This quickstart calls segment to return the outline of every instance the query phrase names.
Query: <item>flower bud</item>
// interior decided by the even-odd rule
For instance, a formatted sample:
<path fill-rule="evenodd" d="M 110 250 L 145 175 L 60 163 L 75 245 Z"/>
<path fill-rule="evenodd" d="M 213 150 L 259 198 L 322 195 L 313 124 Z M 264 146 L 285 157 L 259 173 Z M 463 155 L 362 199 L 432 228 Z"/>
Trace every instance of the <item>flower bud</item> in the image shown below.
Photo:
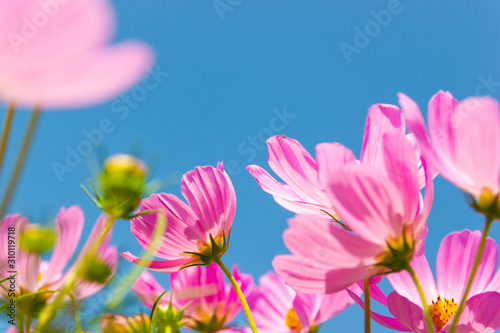
<path fill-rule="evenodd" d="M 36 224 L 31 225 L 26 227 L 22 232 L 20 238 L 20 248 L 26 251 L 40 253 L 49 250 L 53 247 L 55 240 L 55 234 L 52 228 L 48 227 L 44 227 Z"/>
<path fill-rule="evenodd" d="M 174 308 L 170 303 L 168 306 L 157 306 L 153 315 L 152 333 L 179 333 L 181 328 L 186 324 L 183 321 L 184 309 L 179 311 Z"/>
<path fill-rule="evenodd" d="M 100 327 L 103 333 L 150 333 L 150 318 L 145 314 L 139 314 L 134 316 L 114 315 L 103 315 L 104 319 L 101 320 Z"/>
<path fill-rule="evenodd" d="M 101 174 L 100 181 L 102 196 L 100 203 L 104 211 L 110 215 L 119 218 L 128 218 L 131 213 L 135 210 L 139 203 L 143 192 L 144 184 L 146 179 L 147 169 L 144 163 L 140 160 L 130 155 L 122 154 L 117 154 L 110 157 L 105 161 L 103 173 Z"/>

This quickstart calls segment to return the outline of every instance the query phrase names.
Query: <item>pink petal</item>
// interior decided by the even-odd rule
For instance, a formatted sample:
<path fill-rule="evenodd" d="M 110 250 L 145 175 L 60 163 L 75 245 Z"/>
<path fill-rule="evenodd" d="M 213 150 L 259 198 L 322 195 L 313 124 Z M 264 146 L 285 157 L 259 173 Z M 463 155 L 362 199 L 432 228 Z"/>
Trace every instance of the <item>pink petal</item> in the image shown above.
<path fill-rule="evenodd" d="M 488 293 L 479 294 L 473 297 L 468 300 L 458 322 L 457 328 L 455 332 L 460 333 L 469 333 L 473 332 L 490 333 L 494 332 L 500 328 L 500 293 L 492 292 L 486 292 Z M 453 316 L 443 328 L 444 331 L 448 331 L 449 328 L 453 319 Z"/>
<path fill-rule="evenodd" d="M 284 279 L 286 283 L 299 292 L 315 294 L 326 294 L 340 291 L 346 288 L 354 282 L 360 280 L 365 279 L 377 273 L 376 268 L 368 266 L 368 267 L 361 265 L 357 267 L 349 268 L 333 268 L 314 262 L 307 258 L 289 255 L 279 255 L 274 258 L 272 263 L 275 270 Z"/>
<path fill-rule="evenodd" d="M 388 298 L 389 310 L 401 324 L 409 328 L 416 333 L 427 333 L 424 316 L 423 309 L 417 305 L 413 303 L 406 298 L 400 295 L 396 292 L 392 292 Z"/>
<path fill-rule="evenodd" d="M 289 210 L 297 214 L 310 214 L 325 215 L 321 210 L 324 207 L 306 196 L 303 197 L 298 193 L 289 185 L 280 183 L 273 178 L 268 172 L 256 165 L 250 165 L 246 168 L 252 176 L 253 176 L 264 191 L 272 195 L 277 203 Z"/>
<path fill-rule="evenodd" d="M 134 293 L 145 306 L 149 308 L 152 308 L 157 298 L 163 293 L 165 289 L 163 288 L 149 271 L 143 271 L 142 273 L 132 286 L 131 289 Z M 164 295 L 161 301 L 164 304 L 168 303 L 169 298 Z"/>
<path fill-rule="evenodd" d="M 384 167 L 383 157 L 384 155 L 382 144 L 382 139 L 385 134 L 389 133 L 401 135 L 404 135 L 406 131 L 404 117 L 402 111 L 396 106 L 384 104 L 376 104 L 369 107 L 365 128 L 360 160 L 363 164 L 380 168 Z"/>
<path fill-rule="evenodd" d="M 472 179 L 475 186 L 463 189 L 476 196 L 480 195 L 484 188 L 488 188 L 495 194 L 499 193 L 500 157 L 500 111 L 497 101 L 490 97 L 471 97 L 460 102 L 455 112 L 456 116 L 452 122 L 452 126 L 454 134 L 455 148 L 455 163 L 461 171 Z"/>
<path fill-rule="evenodd" d="M 404 223 L 411 221 L 414 216 L 408 216 L 409 212 L 403 209 L 404 205 L 401 193 L 396 186 L 386 179 L 380 171 L 363 165 L 349 165 L 337 171 L 330 181 L 328 190 L 341 219 L 362 238 L 376 244 L 385 245 L 388 237 L 400 237 Z"/>
<path fill-rule="evenodd" d="M 431 143 L 421 112 L 416 103 L 407 96 L 399 92 L 399 103 L 405 113 L 409 130 L 415 135 L 422 153 L 431 165 L 437 168 L 440 173 L 446 178 L 461 188 L 466 188 L 472 186 L 472 179 L 458 170 L 453 160 L 447 154 L 452 150 L 450 149 L 448 139 L 443 139 L 446 133 L 441 134 Z M 433 112 L 434 107 L 428 111 Z M 445 98 L 449 98 L 446 94 Z M 446 122 L 445 118 L 442 122 Z"/>
<path fill-rule="evenodd" d="M 317 164 L 311 156 L 298 141 L 282 136 L 273 136 L 267 140 L 267 144 L 269 152 L 269 158 L 268 162 L 273 171 L 282 179 L 303 197 L 310 198 L 308 201 L 327 202 L 327 196 L 321 191 L 321 187 L 318 183 L 318 173 Z"/>
<path fill-rule="evenodd" d="M 478 231 L 472 232 L 468 230 L 451 233 L 444 238 L 439 249 L 436 263 L 437 269 L 437 279 L 438 289 L 442 297 L 450 298 L 454 297 L 456 301 L 460 300 L 468 280 L 481 238 L 481 233 Z M 496 243 L 488 237 L 485 247 L 474 281 L 469 294 L 469 297 L 482 292 L 487 288 L 495 273 L 498 254 Z"/>
<path fill-rule="evenodd" d="M 411 262 L 411 266 L 418 277 L 426 298 L 429 303 L 436 298 L 437 298 L 438 294 L 433 275 L 425 255 L 420 256 L 415 256 Z M 388 279 L 395 291 L 400 295 L 415 304 L 422 306 L 422 304 L 420 296 L 414 282 L 409 273 L 405 271 L 402 271 L 397 273 L 389 274 Z"/>
<path fill-rule="evenodd" d="M 198 252 L 197 242 L 206 242 L 209 240 L 206 232 L 201 226 L 197 216 L 182 200 L 171 194 L 159 193 L 161 194 L 154 194 L 147 198 L 142 200 L 138 212 L 144 211 L 161 210 L 165 211 L 167 225 L 165 233 L 161 238 L 158 248 L 150 252 L 156 256 L 167 259 L 177 259 L 183 252 Z M 140 216 L 131 220 L 131 231 L 144 249 L 149 249 L 151 243 L 154 235 L 158 219 L 158 213 L 153 213 Z"/>
<path fill-rule="evenodd" d="M 456 120 L 455 110 L 458 104 L 457 100 L 448 92 L 440 91 L 430 99 L 428 106 L 428 119 L 430 135 L 435 145 L 434 147 L 438 155 L 447 160 L 454 161 L 455 159 L 455 133 L 453 132 L 452 123 Z"/>
<path fill-rule="evenodd" d="M 42 286 L 54 282 L 60 275 L 70 259 L 73 255 L 75 250 L 78 245 L 84 225 L 84 216 L 80 206 L 72 206 L 67 209 L 61 208 L 56 219 L 55 231 L 56 239 L 50 262 L 39 283 Z"/>
<path fill-rule="evenodd" d="M 339 168 L 347 164 L 352 163 L 357 161 L 355 156 L 353 152 L 344 146 L 338 143 L 321 143 L 316 146 L 316 156 L 318 167 L 318 173 L 319 181 L 322 185 L 322 187 L 326 187 L 331 177 L 333 172 Z"/>
<path fill-rule="evenodd" d="M 197 261 L 194 261 L 193 258 L 186 258 L 170 260 L 162 261 L 149 260 L 143 261 L 140 258 L 133 255 L 129 252 L 124 252 L 120 254 L 127 260 L 133 263 L 150 269 L 154 271 L 165 273 L 170 273 L 175 272 L 180 270 L 184 265 L 197 263 Z"/>
<path fill-rule="evenodd" d="M 224 234 L 229 235 L 234 217 L 236 206 L 236 197 L 233 185 L 227 174 L 222 170 L 217 169 L 210 166 L 198 167 L 183 176 L 181 183 L 181 189 L 182 193 L 187 200 L 191 209 L 195 212 L 199 219 L 203 229 L 214 237 Z"/>
<path fill-rule="evenodd" d="M 16 277 L 19 284 L 19 288 L 23 289 L 27 292 L 34 292 L 38 290 L 37 286 L 38 278 L 40 270 L 40 265 L 41 259 L 39 254 L 20 250 L 16 257 L 16 270 L 21 273 Z"/>
<path fill-rule="evenodd" d="M 412 330 L 403 325 L 395 318 L 384 316 L 377 313 L 373 311 L 370 311 L 372 319 L 379 324 L 390 329 L 401 331 L 410 331 Z M 347 291 L 348 293 L 357 304 L 364 310 L 365 306 L 363 300 L 357 295 L 350 290 L 348 288 Z"/>

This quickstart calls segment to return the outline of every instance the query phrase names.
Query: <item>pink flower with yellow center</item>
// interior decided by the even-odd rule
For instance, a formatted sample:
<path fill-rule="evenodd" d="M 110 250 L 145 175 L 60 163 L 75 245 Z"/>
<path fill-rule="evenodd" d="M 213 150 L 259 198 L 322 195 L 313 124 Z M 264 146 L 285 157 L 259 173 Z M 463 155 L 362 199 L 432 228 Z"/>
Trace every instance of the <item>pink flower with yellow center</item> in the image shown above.
<path fill-rule="evenodd" d="M 215 263 L 204 267 L 198 266 L 190 267 L 170 275 L 170 291 L 172 295 L 172 306 L 178 310 L 187 306 L 183 314 L 187 320 L 187 327 L 200 332 L 218 332 L 229 333 L 243 332 L 231 323 L 242 308 L 236 294 L 231 285 L 225 283 L 224 275 Z M 148 307 L 152 307 L 156 299 L 163 293 L 164 289 L 149 272 L 145 270 L 132 287 L 133 292 L 138 296 L 142 303 Z M 233 275 L 245 296 L 249 296 L 253 291 L 253 279 L 251 275 L 240 273 L 235 265 L 233 269 Z M 160 302 L 160 306 L 167 306 L 170 300 L 170 295 L 165 293 Z"/>
<path fill-rule="evenodd" d="M 471 271 L 481 236 L 480 231 L 464 231 L 451 233 L 444 238 L 438 251 L 436 263 L 436 281 L 430 267 L 424 255 L 418 256 L 412 260 L 411 265 L 420 280 L 429 307 L 436 332 L 447 332 L 457 310 Z M 456 333 L 493 332 L 500 328 L 500 272 L 495 273 L 496 269 L 498 254 L 497 246 L 494 240 L 488 237 L 483 256 L 469 294 L 465 303 L 465 308 L 458 321 Z M 375 286 L 371 286 L 373 298 L 380 303 L 388 308 L 394 317 L 388 317 L 372 312 L 372 318 L 383 326 L 400 331 L 408 331 L 420 333 L 426 333 L 422 302 L 414 283 L 407 272 L 401 272 L 387 276 L 395 291 L 387 297 Z M 357 296 L 352 296 L 362 306 L 362 301 Z"/>
<path fill-rule="evenodd" d="M 53 250 L 49 261 L 42 260 L 40 254 L 29 249 L 23 248 L 23 237 L 29 237 L 27 246 L 32 246 L 38 232 L 41 238 L 48 236 L 40 232 L 38 227 L 30 223 L 19 214 L 9 215 L 0 222 L 0 247 L 8 249 L 8 238 L 9 230 L 15 229 L 13 236 L 16 240 L 15 257 L 14 267 L 8 266 L 8 251 L 0 251 L 0 278 L 11 276 L 10 271 L 14 270 L 20 273 L 15 277 L 16 283 L 16 297 L 21 295 L 45 290 L 52 291 L 60 289 L 64 283 L 67 276 L 71 274 L 83 257 L 79 255 L 71 267 L 64 272 L 65 268 L 72 257 L 79 242 L 84 224 L 84 216 L 79 206 L 72 206 L 68 208 L 61 208 L 55 223 L 55 240 Z M 110 234 L 108 235 L 99 248 L 94 262 L 102 262 L 95 280 L 91 280 L 89 276 L 80 278 L 72 292 L 76 299 L 86 298 L 101 290 L 109 279 L 113 276 L 118 264 L 118 254 L 116 248 L 109 245 Z M 102 215 L 96 223 L 81 253 L 85 253 L 97 239 L 106 225 L 106 220 Z M 42 306 L 53 294 L 43 294 L 34 299 L 26 299 L 34 305 L 35 301 L 40 301 Z M 3 289 L 0 289 L 0 293 L 3 297 L 8 298 Z M 99 273 L 104 271 L 108 273 L 103 276 Z"/>
<path fill-rule="evenodd" d="M 352 299 L 345 290 L 334 294 L 324 295 L 319 295 L 298 293 L 285 284 L 284 280 L 274 273 L 270 272 L 260 277 L 258 291 L 253 294 L 248 301 L 260 333 L 313 333 L 317 332 L 321 324 L 332 318 L 354 303 Z M 362 291 L 354 285 L 353 289 L 359 290 L 358 294 Z"/>
<path fill-rule="evenodd" d="M 31 107 L 38 106 L 49 108 L 83 107 L 105 101 L 118 95 L 131 87 L 143 77 L 153 62 L 152 52 L 148 46 L 139 41 L 125 41 L 108 46 L 116 28 L 115 16 L 111 3 L 107 0 L 42 1 L 34 0 L 0 0 L 0 43 L 2 51 L 0 58 L 0 100 Z"/>
<path fill-rule="evenodd" d="M 131 231 L 141 245 L 146 249 L 150 247 L 158 220 L 158 211 L 163 211 L 166 217 L 167 227 L 158 247 L 151 252 L 157 256 L 168 260 L 162 261 L 156 260 L 144 262 L 128 252 L 122 253 L 123 257 L 134 263 L 145 266 L 152 270 L 160 272 L 174 272 L 192 265 L 212 263 L 214 258 L 220 258 L 227 250 L 232 225 L 236 207 L 236 197 L 233 185 L 220 162 L 216 168 L 209 166 L 203 166 L 197 167 L 183 176 L 181 182 L 181 192 L 187 200 L 188 204 L 171 194 L 162 193 L 153 195 L 141 201 L 139 209 L 136 213 L 152 212 L 152 213 L 139 216 L 131 220 Z"/>
<path fill-rule="evenodd" d="M 414 134 L 420 145 L 422 152 L 432 165 L 436 167 L 441 175 L 472 196 L 475 208 L 489 215 L 500 217 L 500 109 L 497 101 L 490 97 L 470 97 L 458 103 L 449 92 L 440 91 L 430 99 L 428 106 L 428 132 L 420 111 L 416 103 L 404 94 L 399 93 L 399 102 L 406 114 L 409 128 Z"/>
<path fill-rule="evenodd" d="M 321 143 L 316 146 L 316 160 L 312 157 L 298 141 L 284 136 L 274 136 L 268 139 L 267 143 L 269 154 L 269 166 L 286 184 L 278 182 L 267 172 L 259 166 L 251 165 L 246 168 L 257 181 L 264 191 L 273 195 L 275 201 L 285 208 L 297 214 L 313 214 L 328 218 L 332 216 L 337 217 L 337 211 L 328 194 L 328 184 L 332 172 L 336 169 L 351 163 L 376 167 L 381 169 L 385 168 L 382 144 L 382 139 L 385 134 L 405 134 L 406 128 L 402 111 L 397 106 L 382 104 L 376 104 L 369 108 L 366 123 L 360 160 L 358 161 L 352 151 L 337 143 Z M 425 184 L 423 172 L 421 170 L 419 178 L 421 188 Z M 415 161 L 419 160 L 418 151 L 415 150 Z M 408 140 L 413 141 L 411 135 Z"/>
<path fill-rule="evenodd" d="M 403 134 L 384 134 L 382 142 L 382 152 L 384 167 L 380 168 L 363 164 L 351 163 L 335 169 L 328 175 L 327 191 L 340 219 L 347 228 L 342 228 L 336 223 L 314 216 L 299 215 L 289 221 L 289 227 L 283 235 L 285 244 L 293 255 L 278 255 L 273 262 L 274 268 L 294 290 L 306 293 L 330 293 L 339 291 L 360 280 L 364 280 L 380 274 L 399 271 L 404 269 L 413 256 L 423 251 L 423 246 L 427 230 L 426 221 L 433 199 L 433 186 L 430 171 L 423 160 L 426 177 L 426 191 L 424 200 L 420 192 L 419 170 L 415 158 L 415 148 Z"/>

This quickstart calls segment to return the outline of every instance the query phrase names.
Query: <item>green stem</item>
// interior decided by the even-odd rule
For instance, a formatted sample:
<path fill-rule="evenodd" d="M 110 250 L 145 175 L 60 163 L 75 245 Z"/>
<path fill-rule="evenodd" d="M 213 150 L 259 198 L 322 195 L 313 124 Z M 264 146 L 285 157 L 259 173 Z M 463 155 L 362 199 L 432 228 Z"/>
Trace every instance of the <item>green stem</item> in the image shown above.
<path fill-rule="evenodd" d="M 9 178 L 9 183 L 6 191 L 3 197 L 2 203 L 0 207 L 0 218 L 5 216 L 7 210 L 10 202 L 13 195 L 26 158 L 36 127 L 40 114 L 41 113 L 39 109 L 35 109 L 32 113 L 28 127 L 19 153 L 12 174 Z"/>
<path fill-rule="evenodd" d="M 365 303 L 364 312 L 364 321 L 365 323 L 364 328 L 364 332 L 366 333 L 370 333 L 371 329 L 371 315 L 370 311 L 371 303 L 370 292 L 370 288 L 369 279 L 365 279 L 363 282 L 364 290 L 364 299 Z"/>
<path fill-rule="evenodd" d="M 91 256 L 95 253 L 105 237 L 112 227 L 116 219 L 115 217 L 109 217 L 108 222 L 105 228 L 98 238 L 84 255 L 82 259 L 68 277 L 63 286 L 52 303 L 47 304 L 42 310 L 39 317 L 34 333 L 41 333 L 46 332 L 46 329 L 51 320 L 55 317 L 57 309 L 59 308 L 60 303 L 62 303 L 65 295 L 71 295 L 71 291 L 74 287 L 79 277 L 83 275 L 88 269 L 92 259 Z"/>
<path fill-rule="evenodd" d="M 8 107 L 8 108 L 5 119 L 2 133 L 2 137 L 0 143 L 0 173 L 1 175 L 1 171 L 3 159 L 5 152 L 10 131 L 15 107 L 13 103 L 10 103 Z"/>
<path fill-rule="evenodd" d="M 455 330 L 460 316 L 463 310 L 471 287 L 478 267 L 483 253 L 489 231 L 493 221 L 494 221 L 494 217 L 488 216 L 487 215 L 484 228 L 481 239 L 469 278 L 459 306 L 457 312 L 455 313 L 453 321 L 450 327 L 449 333 L 453 333 Z"/>
<path fill-rule="evenodd" d="M 426 323 L 426 325 L 428 333 L 435 333 L 434 326 L 430 315 L 430 311 L 426 300 L 425 295 L 417 276 L 412 268 L 408 263 L 407 267 L 403 268 L 410 274 L 418 290 L 423 305 L 424 311 L 424 315 Z"/>
<path fill-rule="evenodd" d="M 254 333 L 258 333 L 256 325 L 247 302 L 241 290 L 236 281 L 230 272 L 227 268 L 222 262 L 220 258 L 217 258 L 213 261 L 218 264 L 229 280 L 232 286 L 237 294 L 252 331 Z"/>
<path fill-rule="evenodd" d="M 31 330 L 31 311 L 27 314 L 26 327 L 26 333 L 29 333 Z"/>

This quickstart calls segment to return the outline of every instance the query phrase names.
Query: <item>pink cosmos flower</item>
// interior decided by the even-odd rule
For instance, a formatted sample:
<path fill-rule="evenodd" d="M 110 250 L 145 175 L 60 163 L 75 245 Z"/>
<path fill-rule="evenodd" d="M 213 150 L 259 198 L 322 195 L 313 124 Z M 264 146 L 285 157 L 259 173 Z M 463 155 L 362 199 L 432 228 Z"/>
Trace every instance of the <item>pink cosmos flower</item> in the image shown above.
<path fill-rule="evenodd" d="M 15 232 L 12 236 L 16 238 L 15 261 L 14 268 L 8 266 L 8 251 L 0 251 L 0 277 L 4 278 L 11 275 L 13 270 L 20 273 L 16 277 L 16 296 L 44 290 L 57 290 L 61 288 L 66 278 L 75 269 L 78 262 L 83 259 L 83 254 L 79 255 L 73 265 L 66 272 L 62 272 L 72 257 L 79 242 L 84 224 L 84 216 L 79 206 L 72 206 L 67 209 L 61 208 L 55 222 L 55 244 L 49 261 L 41 260 L 40 253 L 30 252 L 19 247 L 20 238 L 23 232 L 29 230 L 33 226 L 19 214 L 9 215 L 0 222 L 0 247 L 7 249 L 9 228 L 15 227 Z M 109 245 L 110 234 L 108 235 L 99 248 L 96 257 L 107 266 L 111 273 L 106 280 L 111 278 L 116 270 L 118 263 L 118 254 L 116 248 Z M 105 283 L 91 282 L 83 278 L 78 280 L 72 295 L 77 299 L 86 298 L 94 294 L 104 287 Z M 88 248 L 95 242 L 106 225 L 106 220 L 102 215 L 96 223 L 81 253 L 85 253 Z M 0 289 L 0 295 L 7 298 L 3 289 Z M 43 300 L 50 299 L 50 295 Z"/>
<path fill-rule="evenodd" d="M 142 263 L 139 258 L 134 256 L 128 252 L 122 253 L 123 257 L 134 263 L 144 265 L 155 271 L 164 272 L 174 272 L 191 265 L 212 263 L 214 257 L 221 257 L 227 249 L 232 224 L 236 207 L 236 197 L 234 188 L 229 177 L 224 170 L 223 164 L 219 163 L 217 168 L 210 166 L 197 167 L 184 175 L 181 181 L 181 192 L 188 201 L 188 205 L 172 194 L 153 194 L 149 198 L 142 200 L 138 212 L 163 210 L 166 214 L 167 228 L 161 239 L 160 244 L 152 253 L 157 256 L 169 260 L 165 261 L 149 261 Z M 158 212 L 137 217 L 131 220 L 131 231 L 142 246 L 147 250 L 151 243 L 158 217 Z"/>
<path fill-rule="evenodd" d="M 285 283 L 278 275 L 273 272 L 269 272 L 260 278 L 258 291 L 249 300 L 249 304 L 260 333 L 310 333 L 317 332 L 320 325 L 341 312 L 354 303 L 352 299 L 346 291 L 341 291 L 335 294 L 323 295 L 318 295 L 298 293 L 288 286 Z M 361 292 L 360 288 L 357 288 L 359 294 Z"/>
<path fill-rule="evenodd" d="M 107 45 L 112 38 L 116 27 L 115 16 L 110 1 L 104 0 L 39 1 L 35 0 L 0 0 L 0 32 L 0 43 L 2 51 L 0 58 L 0 99 L 6 102 L 20 104 L 26 106 L 40 106 L 47 108 L 81 107 L 102 102 L 114 97 L 128 89 L 142 78 L 153 61 L 153 55 L 149 47 L 139 41 L 128 41 Z"/>
<path fill-rule="evenodd" d="M 376 104 L 369 107 L 360 159 L 358 162 L 352 151 L 337 143 L 321 143 L 316 146 L 316 160 L 314 160 L 298 141 L 282 136 L 274 136 L 268 139 L 267 144 L 269 152 L 269 158 L 268 162 L 271 168 L 286 184 L 279 183 L 272 176 L 259 166 L 251 165 L 246 168 L 264 190 L 274 196 L 275 201 L 285 208 L 297 214 L 312 214 L 327 217 L 332 216 L 337 217 L 336 208 L 332 203 L 328 191 L 328 184 L 331 174 L 335 169 L 351 163 L 373 166 L 383 169 L 385 167 L 381 142 L 384 134 L 405 134 L 406 128 L 402 111 L 394 105 Z M 423 172 L 420 172 L 420 187 L 425 184 Z M 418 161 L 418 151 L 415 149 L 415 160 Z M 409 136 L 407 140 L 413 140 Z"/>
<path fill-rule="evenodd" d="M 186 306 L 185 318 L 189 320 L 187 326 L 192 329 L 205 332 L 207 327 L 211 327 L 210 332 L 222 332 L 227 333 L 243 331 L 230 324 L 241 309 L 239 300 L 231 285 L 226 284 L 222 272 L 215 263 L 205 267 L 199 266 L 190 267 L 170 275 L 170 287 L 172 295 L 172 306 L 178 310 Z M 143 304 L 151 308 L 158 297 L 163 293 L 164 289 L 149 272 L 145 270 L 132 287 L 133 292 L 137 295 Z M 252 294 L 254 285 L 252 275 L 240 273 L 236 266 L 233 266 L 233 275 L 246 297 Z M 165 294 L 160 302 L 160 306 L 169 304 L 170 295 Z"/>
<path fill-rule="evenodd" d="M 414 254 L 423 251 L 423 244 L 427 230 L 426 221 L 431 206 L 433 195 L 432 178 L 424 160 L 423 162 L 426 173 L 426 194 L 423 200 L 420 192 L 419 173 L 414 157 L 414 146 L 401 134 L 384 134 L 381 148 L 384 158 L 385 170 L 371 166 L 353 163 L 338 168 L 327 176 L 328 182 L 327 193 L 340 218 L 350 230 L 341 229 L 337 224 L 318 217 L 301 215 L 289 220 L 289 227 L 284 234 L 284 242 L 293 255 L 281 255 L 274 258 L 273 265 L 275 269 L 291 287 L 300 292 L 309 293 L 330 293 L 340 291 L 357 281 L 393 271 L 400 271 Z"/>
<path fill-rule="evenodd" d="M 422 255 L 414 258 L 411 265 L 418 276 L 428 302 L 435 327 L 436 332 L 447 332 L 452 322 L 467 283 L 481 237 L 481 232 L 465 230 L 451 233 L 444 238 L 439 249 L 436 264 L 436 283 L 426 257 Z M 484 254 L 478 268 L 476 276 L 455 332 L 459 333 L 484 332 L 493 332 L 500 328 L 500 272 L 495 273 L 498 255 L 497 246 L 494 240 L 488 237 Z M 383 326 L 399 331 L 426 332 L 421 299 L 413 281 L 407 272 L 402 272 L 387 276 L 395 291 L 387 297 L 379 290 L 375 293 L 377 301 L 386 306 L 394 317 L 388 317 L 372 312 L 372 318 Z M 354 295 L 357 302 L 363 306 L 362 301 Z"/>
<path fill-rule="evenodd" d="M 463 190 L 478 198 L 483 194 L 495 197 L 500 193 L 500 111 L 497 101 L 490 97 L 470 97 L 458 103 L 449 92 L 440 91 L 429 100 L 428 111 L 429 134 L 427 131 L 420 111 L 416 103 L 404 94 L 399 93 L 399 101 L 407 117 L 409 129 L 415 134 L 423 153 L 432 165 L 436 167 L 443 176 Z"/>

